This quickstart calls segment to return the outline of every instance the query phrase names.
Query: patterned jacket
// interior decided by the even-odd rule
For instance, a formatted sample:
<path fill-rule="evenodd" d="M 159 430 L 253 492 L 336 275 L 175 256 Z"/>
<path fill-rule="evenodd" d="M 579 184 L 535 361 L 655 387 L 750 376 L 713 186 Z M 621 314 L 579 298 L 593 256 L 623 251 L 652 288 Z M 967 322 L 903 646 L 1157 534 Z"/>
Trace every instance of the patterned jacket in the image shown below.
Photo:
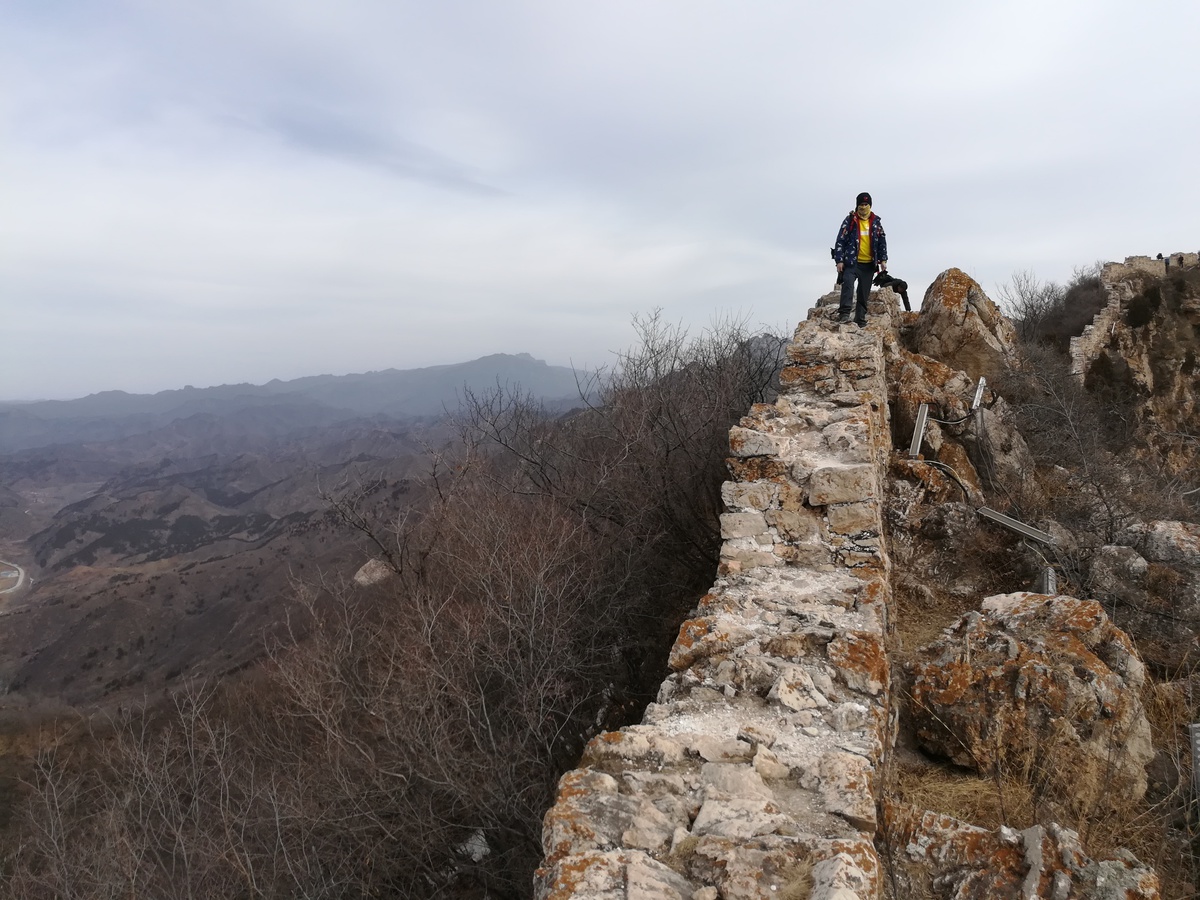
<path fill-rule="evenodd" d="M 833 251 L 834 261 L 848 265 L 854 264 L 858 258 L 859 233 L 856 214 L 852 211 L 843 222 L 838 232 Z M 887 261 L 886 237 L 880 217 L 871 212 L 870 217 L 870 230 L 873 261 L 877 263 Z"/>

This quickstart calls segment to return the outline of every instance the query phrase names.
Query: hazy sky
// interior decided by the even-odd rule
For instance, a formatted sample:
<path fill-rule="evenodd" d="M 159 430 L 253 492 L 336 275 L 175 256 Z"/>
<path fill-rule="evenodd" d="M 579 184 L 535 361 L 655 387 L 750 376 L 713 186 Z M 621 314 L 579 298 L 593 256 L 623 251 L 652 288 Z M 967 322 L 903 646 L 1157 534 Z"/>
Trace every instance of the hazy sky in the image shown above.
<path fill-rule="evenodd" d="M 78 396 L 107 388 L 137 391 L 450 363 L 496 352 L 528 352 L 553 364 L 602 365 L 634 340 L 629 317 L 653 308 L 698 330 L 724 312 L 788 332 L 834 280 L 828 248 L 857 191 L 870 190 L 888 233 L 892 268 L 918 300 L 938 272 L 957 265 L 992 292 L 1018 269 L 1060 281 L 1095 260 L 1200 248 L 1199 4 L 1192 2 L 946 2 L 821 4 L 779 0 L 337 0 L 5 0 L 0 12 L 0 399 Z"/>

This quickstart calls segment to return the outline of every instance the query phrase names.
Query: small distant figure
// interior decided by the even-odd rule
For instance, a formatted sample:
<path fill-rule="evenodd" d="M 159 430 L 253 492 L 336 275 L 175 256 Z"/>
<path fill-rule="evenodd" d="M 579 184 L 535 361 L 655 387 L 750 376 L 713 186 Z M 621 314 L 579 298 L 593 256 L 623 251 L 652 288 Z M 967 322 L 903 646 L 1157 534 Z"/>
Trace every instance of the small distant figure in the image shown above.
<path fill-rule="evenodd" d="M 832 252 L 841 284 L 838 323 L 850 323 L 852 311 L 855 325 L 866 327 L 867 305 L 873 277 L 878 269 L 886 273 L 887 267 L 886 237 L 880 218 L 872 212 L 872 199 L 870 193 L 862 192 L 856 196 L 855 208 L 842 223 Z"/>

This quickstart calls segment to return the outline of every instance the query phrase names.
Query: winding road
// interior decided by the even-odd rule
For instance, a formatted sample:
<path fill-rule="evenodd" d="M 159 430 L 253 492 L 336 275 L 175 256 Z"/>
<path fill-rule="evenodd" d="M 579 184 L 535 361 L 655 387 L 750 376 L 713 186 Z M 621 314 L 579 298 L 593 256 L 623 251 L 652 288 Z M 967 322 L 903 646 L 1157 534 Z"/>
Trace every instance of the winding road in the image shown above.
<path fill-rule="evenodd" d="M 19 566 L 14 563 L 0 560 L 0 586 L 4 585 L 11 580 L 11 573 L 15 571 L 16 575 L 15 579 L 15 583 L 7 587 L 0 587 L 0 596 L 2 595 L 14 592 L 21 588 L 26 579 L 25 571 Z"/>

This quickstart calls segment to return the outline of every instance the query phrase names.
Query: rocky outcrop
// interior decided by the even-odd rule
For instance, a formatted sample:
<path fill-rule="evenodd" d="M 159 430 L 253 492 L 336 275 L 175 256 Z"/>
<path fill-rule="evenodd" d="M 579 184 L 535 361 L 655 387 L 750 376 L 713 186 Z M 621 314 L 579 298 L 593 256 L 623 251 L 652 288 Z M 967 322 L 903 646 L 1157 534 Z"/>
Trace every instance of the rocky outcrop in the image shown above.
<path fill-rule="evenodd" d="M 1149 561 L 1178 565 L 1200 574 L 1200 525 L 1175 521 L 1153 521 L 1148 523 L 1135 525 L 1120 536 L 1125 545 L 1138 547 L 1142 555 Z"/>
<path fill-rule="evenodd" d="M 1013 354 L 1014 329 L 975 283 L 956 269 L 947 271 L 930 288 L 920 311 L 895 339 L 885 341 L 892 420 L 899 445 L 913 433 L 920 405 L 926 404 L 930 412 L 919 451 L 922 458 L 950 469 L 962 493 L 961 498 L 976 507 L 984 505 L 984 490 L 997 491 L 1016 499 L 1032 489 L 1028 475 L 1034 469 L 1034 461 L 1005 401 L 991 390 L 984 390 L 979 409 L 971 409 L 980 376 L 993 379 L 1007 365 Z"/>
<path fill-rule="evenodd" d="M 889 668 L 884 647 L 889 593 L 887 555 L 882 543 L 881 480 L 890 448 L 881 332 L 830 325 L 826 308 L 796 330 L 776 403 L 757 406 L 730 434 L 732 480 L 724 484 L 720 576 L 691 619 L 683 624 L 670 658 L 671 674 L 640 724 L 592 739 L 578 768 L 564 776 L 543 833 L 545 859 L 536 880 L 537 897 L 677 897 L 704 900 L 790 896 L 846 900 L 880 895 L 880 863 L 874 847 L 879 766 L 888 745 Z"/>
<path fill-rule="evenodd" d="M 1088 572 L 1088 585 L 1091 595 L 1113 609 L 1122 627 L 1135 637 L 1144 659 L 1160 677 L 1177 677 L 1178 673 L 1193 670 L 1200 657 L 1200 526 L 1176 521 L 1153 521 L 1134 525 L 1118 535 L 1119 545 L 1102 546 L 1091 554 Z"/>
<path fill-rule="evenodd" d="M 1145 672 L 1129 638 L 1112 624 L 1098 603 L 1064 596 L 1016 593 L 987 598 L 980 613 L 964 615 L 935 643 L 921 650 L 911 669 L 912 716 L 920 743 L 930 752 L 982 773 L 1037 771 L 1039 777 L 1060 785 L 1066 797 L 1140 797 L 1146 790 L 1145 766 L 1153 756 L 1149 728 L 1140 698 Z"/>
<path fill-rule="evenodd" d="M 927 289 L 913 336 L 917 352 L 964 372 L 973 381 L 982 376 L 993 379 L 1008 367 L 1013 359 L 1016 333 L 1012 324 L 976 282 L 960 270 L 953 268 L 942 273 Z"/>
<path fill-rule="evenodd" d="M 1109 301 L 1082 334 L 1070 341 L 1071 371 L 1082 378 L 1089 389 L 1129 405 L 1135 398 L 1139 439 L 1175 472 L 1191 471 L 1200 452 L 1200 437 L 1196 431 L 1200 416 L 1200 299 L 1200 263 L 1195 253 L 1172 253 L 1169 268 L 1162 261 L 1133 256 L 1122 264 L 1110 263 L 1102 267 L 1100 280 Z"/>
<path fill-rule="evenodd" d="M 998 898 L 1120 900 L 1156 900 L 1159 896 L 1159 881 L 1154 872 L 1128 853 L 1120 853 L 1117 858 L 1099 861 L 1090 858 L 1083 852 L 1078 833 L 1055 824 L 1035 825 L 1020 831 L 1005 827 L 992 832 L 934 812 L 888 805 L 890 831 L 910 865 L 897 874 L 898 881 L 905 881 L 903 896 L 931 896 L 948 900 L 994 900 Z"/>
<path fill-rule="evenodd" d="M 382 560 L 374 558 L 364 563 L 356 572 L 353 577 L 353 582 L 360 586 L 366 587 L 378 584 L 389 579 L 395 575 L 395 571 Z"/>

